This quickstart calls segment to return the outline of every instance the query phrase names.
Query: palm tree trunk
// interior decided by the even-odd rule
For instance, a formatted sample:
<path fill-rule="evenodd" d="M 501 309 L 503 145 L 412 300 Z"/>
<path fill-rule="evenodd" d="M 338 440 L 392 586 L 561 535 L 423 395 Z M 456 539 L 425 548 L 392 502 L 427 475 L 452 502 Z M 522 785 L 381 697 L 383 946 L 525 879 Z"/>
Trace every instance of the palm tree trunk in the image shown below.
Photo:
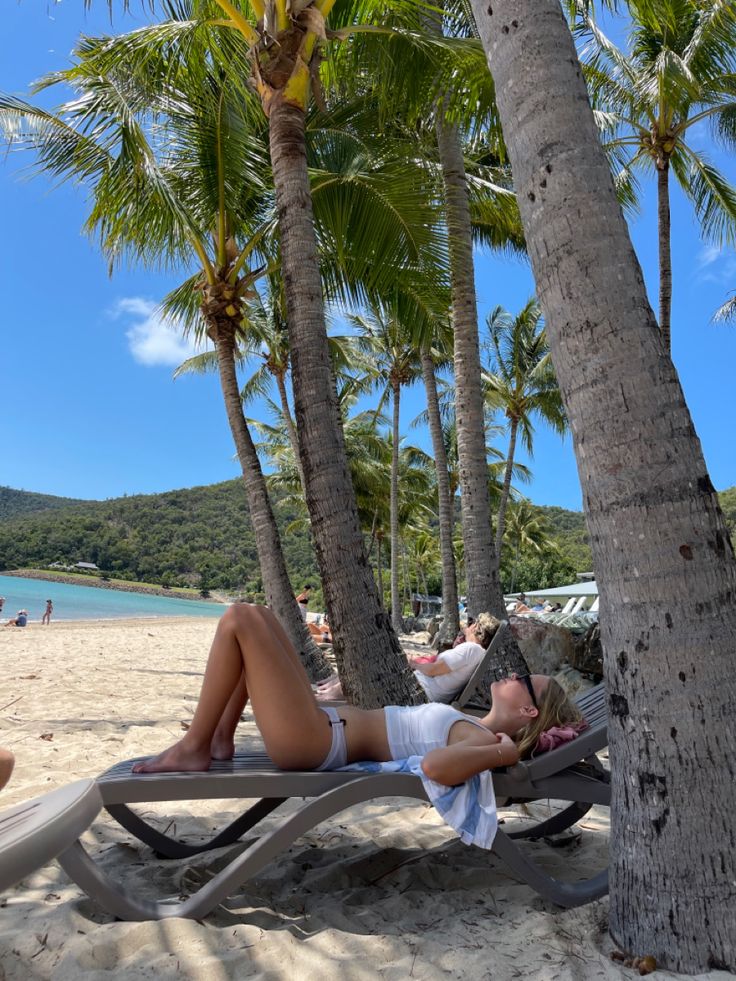
<path fill-rule="evenodd" d="M 518 428 L 518 418 L 511 418 L 510 435 L 508 453 L 504 475 L 504 479 L 497 518 L 497 522 L 495 548 L 497 557 L 500 565 L 501 554 L 505 524 L 505 516 L 507 505 L 509 499 Z"/>
<path fill-rule="evenodd" d="M 294 457 L 295 462 L 303 491 L 305 491 L 304 479 L 300 457 L 298 439 L 296 431 L 291 414 L 284 378 L 282 374 L 276 374 L 276 381 L 280 399 L 281 407 L 287 434 Z"/>
<path fill-rule="evenodd" d="M 240 463 L 245 486 L 267 604 L 271 607 L 298 653 L 312 682 L 320 681 L 332 675 L 332 669 L 311 637 L 302 619 L 288 576 L 279 535 L 257 453 L 244 417 L 237 378 L 234 355 L 235 324 L 224 328 L 215 328 L 220 381 L 231 431 Z"/>
<path fill-rule="evenodd" d="M 376 540 L 377 562 L 377 574 L 379 595 L 381 599 L 381 606 L 383 606 L 383 597 L 384 593 L 383 578 L 381 537 L 377 536 Z"/>
<path fill-rule="evenodd" d="M 380 602 L 365 552 L 346 455 L 335 386 L 330 364 L 305 147 L 305 119 L 302 110 L 286 102 L 281 92 L 275 92 L 270 104 L 270 152 L 275 186 L 292 365 L 295 411 L 306 497 L 324 593 L 334 640 L 334 652 L 344 691 L 350 700 L 364 707 L 376 707 L 391 702 L 407 704 L 423 698 Z"/>
<path fill-rule="evenodd" d="M 475 0 L 472 6 L 489 60 L 538 294 L 544 311 L 553 360 L 572 430 L 602 607 L 614 613 L 600 622 L 608 696 L 613 795 L 610 864 L 610 930 L 620 949 L 652 955 L 663 968 L 695 974 L 713 967 L 736 971 L 736 919 L 733 915 L 733 884 L 736 879 L 736 782 L 733 778 L 736 608 L 736 559 L 674 367 L 647 299 L 643 278 L 617 200 L 607 159 L 601 147 L 572 37 L 556 0 Z M 703 826 L 703 801 L 707 808 L 707 830 Z"/>
<path fill-rule="evenodd" d="M 658 236 L 659 258 L 659 325 L 667 351 L 671 350 L 671 307 L 672 285 L 671 250 L 671 234 L 669 188 L 668 182 L 669 176 L 669 161 L 665 159 L 662 165 L 658 165 L 657 174 L 658 202 Z"/>
<path fill-rule="evenodd" d="M 455 401 L 461 497 L 462 527 L 469 613 L 475 614 L 487 610 L 499 616 L 505 612 L 496 562 L 490 516 L 487 457 L 480 373 L 480 360 L 471 227 L 466 177 L 458 126 L 440 118 L 436 127 L 438 147 L 444 182 L 452 285 L 452 310 L 454 330 Z"/>
<path fill-rule="evenodd" d="M 397 633 L 401 633 L 403 628 L 402 619 L 402 605 L 399 586 L 399 520 L 398 481 L 400 429 L 399 425 L 400 411 L 400 383 L 392 382 L 393 403 L 392 434 L 393 443 L 392 448 L 390 502 L 390 530 L 391 566 L 390 570 L 391 596 L 391 620 L 393 628 Z"/>
<path fill-rule="evenodd" d="M 443 437 L 434 364 L 430 353 L 422 350 L 421 357 L 422 372 L 426 395 L 428 417 L 437 477 L 439 530 L 442 577 L 442 622 L 439 633 L 440 643 L 450 642 L 459 632 L 459 615 L 456 567 L 452 545 L 453 531 L 453 504 L 450 489 L 447 456 Z"/>

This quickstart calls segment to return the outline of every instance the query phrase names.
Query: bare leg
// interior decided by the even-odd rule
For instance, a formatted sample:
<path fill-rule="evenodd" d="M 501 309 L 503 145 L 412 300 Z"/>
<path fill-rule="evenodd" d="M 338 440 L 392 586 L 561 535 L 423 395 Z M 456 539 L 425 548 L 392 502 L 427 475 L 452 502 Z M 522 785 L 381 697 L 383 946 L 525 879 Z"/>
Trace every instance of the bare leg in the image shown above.
<path fill-rule="evenodd" d="M 236 688 L 227 704 L 213 737 L 210 749 L 211 758 L 215 760 L 227 760 L 232 758 L 234 754 L 234 742 L 235 732 L 248 699 L 248 693 L 245 681 L 245 677 L 242 673 Z"/>
<path fill-rule="evenodd" d="M 158 772 L 209 769 L 212 741 L 224 716 L 225 720 L 221 734 L 232 730 L 232 717 L 237 706 L 243 707 L 243 678 L 266 749 L 275 763 L 284 768 L 311 768 L 319 765 L 327 754 L 331 741 L 329 723 L 317 705 L 307 677 L 297 655 L 272 612 L 264 607 L 236 604 L 222 616 L 210 653 L 199 700 L 190 728 L 180 741 L 152 760 L 134 766 L 134 772 Z"/>

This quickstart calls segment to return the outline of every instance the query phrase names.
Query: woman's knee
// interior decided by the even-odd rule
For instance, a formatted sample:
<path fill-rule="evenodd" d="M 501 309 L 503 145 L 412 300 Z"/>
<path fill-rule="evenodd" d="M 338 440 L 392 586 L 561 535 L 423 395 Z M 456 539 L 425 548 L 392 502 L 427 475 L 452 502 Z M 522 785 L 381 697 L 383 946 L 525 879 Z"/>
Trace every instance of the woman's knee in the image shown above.
<path fill-rule="evenodd" d="M 265 626 L 271 628 L 275 620 L 274 615 L 268 607 L 254 604 L 242 603 L 233 603 L 221 618 L 220 622 L 225 625 L 239 629 L 246 627 L 256 628 Z"/>
<path fill-rule="evenodd" d="M 255 608 L 253 605 L 244 603 L 233 603 L 225 612 L 220 619 L 220 626 L 226 629 L 231 629 L 236 631 L 254 622 L 254 612 Z"/>
<path fill-rule="evenodd" d="M 9 780 L 13 770 L 15 762 L 15 759 L 12 753 L 8 750 L 0 748 L 0 789 L 6 785 Z"/>

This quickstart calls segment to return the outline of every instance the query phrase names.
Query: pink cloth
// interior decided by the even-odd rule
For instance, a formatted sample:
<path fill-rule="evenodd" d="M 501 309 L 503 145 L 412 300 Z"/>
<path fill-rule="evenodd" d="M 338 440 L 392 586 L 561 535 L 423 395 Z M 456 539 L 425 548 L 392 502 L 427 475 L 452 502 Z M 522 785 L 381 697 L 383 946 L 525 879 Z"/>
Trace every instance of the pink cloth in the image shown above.
<path fill-rule="evenodd" d="M 573 740 L 582 732 L 590 726 L 584 719 L 579 722 L 565 726 L 553 727 L 541 733 L 531 756 L 547 752 Z"/>
<path fill-rule="evenodd" d="M 418 663 L 433 663 L 437 661 L 438 655 L 426 655 L 422 656 L 418 656 L 413 658 L 414 661 Z"/>

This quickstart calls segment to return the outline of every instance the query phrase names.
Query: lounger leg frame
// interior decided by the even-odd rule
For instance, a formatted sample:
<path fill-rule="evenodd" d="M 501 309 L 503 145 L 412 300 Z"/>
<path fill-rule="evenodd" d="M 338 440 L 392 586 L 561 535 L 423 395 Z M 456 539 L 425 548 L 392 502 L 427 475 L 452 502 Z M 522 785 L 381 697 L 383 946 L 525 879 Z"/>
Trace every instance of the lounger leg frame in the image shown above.
<path fill-rule="evenodd" d="M 604 870 L 590 879 L 572 883 L 566 883 L 556 879 L 541 870 L 534 862 L 527 858 L 506 833 L 499 829 L 494 840 L 493 850 L 508 864 L 511 869 L 545 898 L 564 908 L 573 908 L 587 903 L 606 895 L 608 891 L 608 869 Z"/>
<path fill-rule="evenodd" d="M 418 781 L 411 775 L 404 782 L 391 773 L 386 780 L 380 775 L 362 776 L 304 804 L 300 810 L 287 818 L 281 826 L 260 838 L 248 847 L 192 896 L 182 901 L 151 901 L 141 900 L 112 881 L 91 858 L 79 841 L 59 856 L 58 861 L 66 873 L 92 898 L 111 914 L 121 919 L 136 921 L 177 917 L 201 919 L 302 835 L 330 816 L 365 800 L 383 796 L 404 796 L 417 798 Z"/>
<path fill-rule="evenodd" d="M 189 845 L 163 833 L 154 828 L 125 804 L 106 804 L 106 810 L 119 824 L 141 841 L 149 846 L 161 857 L 175 859 L 186 858 L 235 843 L 247 832 L 288 799 L 284 797 L 262 799 L 207 842 L 201 845 Z"/>

